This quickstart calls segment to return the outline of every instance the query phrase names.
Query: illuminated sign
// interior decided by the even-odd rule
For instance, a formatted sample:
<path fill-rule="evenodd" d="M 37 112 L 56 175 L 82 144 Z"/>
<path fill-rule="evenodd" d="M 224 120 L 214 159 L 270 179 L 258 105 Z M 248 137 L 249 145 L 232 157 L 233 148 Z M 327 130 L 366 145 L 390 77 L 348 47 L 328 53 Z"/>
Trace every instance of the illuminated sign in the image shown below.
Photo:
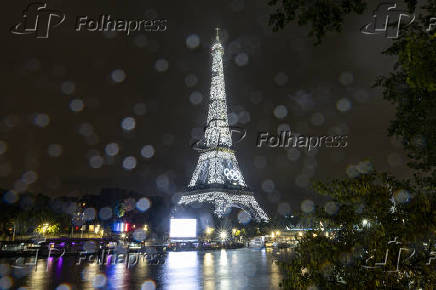
<path fill-rule="evenodd" d="M 170 222 L 170 238 L 195 238 L 197 235 L 197 220 L 195 219 L 171 219 Z"/>

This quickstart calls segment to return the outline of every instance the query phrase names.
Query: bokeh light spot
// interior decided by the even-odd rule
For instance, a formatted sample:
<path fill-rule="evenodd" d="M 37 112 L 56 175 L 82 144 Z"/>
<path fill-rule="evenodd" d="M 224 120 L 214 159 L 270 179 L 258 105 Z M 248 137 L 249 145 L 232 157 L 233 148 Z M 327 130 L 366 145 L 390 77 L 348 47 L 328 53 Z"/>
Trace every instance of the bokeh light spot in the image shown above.
<path fill-rule="evenodd" d="M 337 213 L 338 209 L 338 207 L 336 203 L 332 201 L 328 201 L 325 205 L 324 208 L 325 212 L 331 215 L 333 215 Z"/>
<path fill-rule="evenodd" d="M 120 83 L 124 81 L 126 78 L 126 74 L 124 70 L 120 69 L 116 69 L 112 71 L 111 75 L 112 81 L 116 83 Z"/>
<path fill-rule="evenodd" d="M 200 44 L 200 37 L 196 34 L 190 34 L 186 39 L 186 45 L 189 49 L 193 49 L 197 48 Z"/>
<path fill-rule="evenodd" d="M 279 105 L 277 106 L 276 106 L 273 112 L 275 117 L 279 119 L 282 119 L 286 117 L 288 113 L 288 112 L 287 108 L 283 105 Z"/>
<path fill-rule="evenodd" d="M 84 104 L 83 100 L 79 99 L 72 99 L 70 103 L 70 107 L 71 111 L 75 112 L 79 112 L 83 110 L 84 108 Z"/>
<path fill-rule="evenodd" d="M 17 202 L 19 197 L 16 191 L 11 190 L 9 191 L 8 191 L 4 194 L 3 199 L 5 202 L 11 204 Z"/>
<path fill-rule="evenodd" d="M 185 78 L 185 83 L 188 88 L 194 87 L 198 82 L 198 79 L 196 75 L 192 74 L 188 74 Z"/>
<path fill-rule="evenodd" d="M 301 204 L 301 210 L 305 213 L 311 213 L 314 209 L 314 202 L 311 200 L 304 200 Z"/>
<path fill-rule="evenodd" d="M 351 108 L 351 102 L 346 98 L 342 98 L 338 100 L 336 106 L 338 111 L 345 112 L 349 111 Z"/>
<path fill-rule="evenodd" d="M 107 220 L 111 218 L 112 218 L 112 209 L 109 207 L 104 207 L 99 210 L 99 218 L 103 220 Z"/>
<path fill-rule="evenodd" d="M 66 81 L 61 84 L 61 91 L 66 95 L 71 95 L 73 94 L 75 90 L 75 86 L 74 82 L 70 81 Z"/>
<path fill-rule="evenodd" d="M 402 189 L 394 192 L 393 196 L 395 201 L 399 203 L 405 203 L 409 201 L 410 197 L 409 191 Z"/>
<path fill-rule="evenodd" d="M 35 182 L 38 178 L 38 174 L 35 172 L 31 170 L 24 172 L 21 178 L 22 181 L 28 185 L 29 185 Z"/>
<path fill-rule="evenodd" d="M 152 280 L 146 280 L 146 281 L 142 283 L 141 288 L 141 290 L 155 290 L 156 288 L 156 283 Z"/>
<path fill-rule="evenodd" d="M 138 242 L 141 242 L 145 240 L 146 238 L 146 231 L 142 229 L 136 229 L 133 233 L 132 235 L 134 240 Z"/>
<path fill-rule="evenodd" d="M 49 156 L 54 157 L 58 157 L 62 155 L 63 149 L 61 145 L 57 144 L 50 144 L 48 148 L 48 152 Z"/>
<path fill-rule="evenodd" d="M 124 157 L 123 163 L 122 165 L 124 169 L 129 170 L 133 170 L 136 166 L 137 162 L 135 157 L 133 156 L 129 156 L 125 158 Z"/>
<path fill-rule="evenodd" d="M 48 115 L 43 113 L 39 113 L 37 114 L 36 114 L 33 120 L 33 124 L 39 127 L 43 128 L 49 125 L 50 119 Z"/>
<path fill-rule="evenodd" d="M 148 198 L 144 197 L 142 198 L 140 198 L 136 203 L 136 208 L 142 212 L 144 212 L 150 208 L 151 204 L 150 200 Z"/>
<path fill-rule="evenodd" d="M 145 145 L 141 150 L 141 154 L 143 157 L 148 159 L 149 158 L 153 157 L 153 156 L 155 152 L 154 147 L 151 145 Z"/>
<path fill-rule="evenodd" d="M 243 52 L 240 53 L 235 56 L 235 63 L 239 66 L 244 66 L 248 64 L 249 58 L 247 54 Z"/>
<path fill-rule="evenodd" d="M 104 160 L 100 155 L 94 155 L 90 157 L 89 162 L 90 167 L 97 169 L 97 168 L 101 168 L 103 166 Z"/>
<path fill-rule="evenodd" d="M 279 86 L 285 86 L 288 81 L 288 75 L 283 72 L 278 72 L 274 78 L 274 82 Z"/>
<path fill-rule="evenodd" d="M 136 123 L 134 118 L 132 117 L 126 117 L 122 120 L 121 125 L 121 126 L 124 130 L 129 131 L 135 129 Z"/>
<path fill-rule="evenodd" d="M 164 72 L 168 70 L 169 66 L 169 64 L 167 60 L 163 59 L 158 59 L 155 63 L 155 69 L 159 72 Z"/>
<path fill-rule="evenodd" d="M 354 77 L 352 73 L 350 72 L 342 72 L 339 77 L 339 81 L 342 85 L 347 86 L 353 83 L 354 79 Z"/>
<path fill-rule="evenodd" d="M 238 217 L 238 222 L 242 224 L 248 224 L 251 220 L 251 216 L 246 211 L 242 210 L 238 213 L 237 219 Z"/>
<path fill-rule="evenodd" d="M 197 105 L 201 103 L 203 99 L 203 95 L 199 92 L 198 91 L 194 91 L 194 93 L 193 91 L 189 97 L 190 102 L 194 105 Z"/>
<path fill-rule="evenodd" d="M 94 287 L 101 288 L 105 286 L 107 281 L 107 279 L 105 275 L 103 274 L 97 274 L 94 279 L 93 284 Z"/>
<path fill-rule="evenodd" d="M 270 179 L 267 179 L 262 182 L 262 189 L 266 192 L 270 193 L 274 191 L 275 187 L 275 186 L 274 182 Z"/>
<path fill-rule="evenodd" d="M 56 290 L 70 290 L 72 289 L 70 285 L 66 283 L 64 283 L 60 284 L 60 285 L 56 287 Z"/>
<path fill-rule="evenodd" d="M 119 152 L 119 145 L 116 143 L 110 143 L 105 146 L 105 153 L 109 156 L 116 156 Z"/>

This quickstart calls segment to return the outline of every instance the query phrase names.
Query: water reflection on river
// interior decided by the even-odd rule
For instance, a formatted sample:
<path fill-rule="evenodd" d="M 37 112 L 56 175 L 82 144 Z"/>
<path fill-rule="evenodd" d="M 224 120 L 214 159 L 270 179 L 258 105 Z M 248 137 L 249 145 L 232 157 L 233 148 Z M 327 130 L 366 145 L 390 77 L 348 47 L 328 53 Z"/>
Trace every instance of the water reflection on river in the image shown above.
<path fill-rule="evenodd" d="M 105 289 L 211 289 L 278 289 L 281 278 L 277 264 L 273 263 L 271 253 L 265 250 L 246 249 L 222 250 L 206 252 L 170 252 L 163 265 L 148 265 L 142 260 L 137 264 L 128 268 L 126 264 L 106 265 L 100 265 L 96 263 L 84 263 L 80 265 L 76 265 L 78 258 L 69 257 L 53 258 L 38 261 L 37 268 L 29 269 L 20 269 L 2 266 L 3 276 L 2 280 L 8 278 L 13 285 L 11 288 L 24 287 L 31 289 L 56 289 L 60 290 L 75 289 L 92 289 L 101 287 Z M 0 262 L 10 264 L 12 260 L 3 260 Z"/>

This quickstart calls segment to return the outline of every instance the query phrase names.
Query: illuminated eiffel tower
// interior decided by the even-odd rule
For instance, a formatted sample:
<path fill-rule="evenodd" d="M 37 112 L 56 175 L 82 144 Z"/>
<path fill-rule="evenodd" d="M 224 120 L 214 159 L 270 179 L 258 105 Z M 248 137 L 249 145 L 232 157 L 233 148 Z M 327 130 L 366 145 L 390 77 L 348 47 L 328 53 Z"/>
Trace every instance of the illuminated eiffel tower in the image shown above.
<path fill-rule="evenodd" d="M 219 38 L 219 31 L 218 28 L 216 38 L 211 48 L 212 62 L 212 72 L 209 107 L 207 119 L 207 124 L 203 139 L 196 144 L 196 148 L 200 153 L 199 159 L 191 180 L 185 192 L 183 192 L 178 204 L 181 205 L 189 205 L 195 203 L 208 203 L 215 206 L 215 213 L 220 218 L 233 207 L 240 208 L 247 212 L 253 218 L 258 221 L 268 221 L 268 216 L 260 207 L 255 199 L 253 194 L 248 187 L 239 168 L 232 145 L 231 130 L 229 127 L 227 109 L 223 65 L 223 58 L 224 51 Z"/>

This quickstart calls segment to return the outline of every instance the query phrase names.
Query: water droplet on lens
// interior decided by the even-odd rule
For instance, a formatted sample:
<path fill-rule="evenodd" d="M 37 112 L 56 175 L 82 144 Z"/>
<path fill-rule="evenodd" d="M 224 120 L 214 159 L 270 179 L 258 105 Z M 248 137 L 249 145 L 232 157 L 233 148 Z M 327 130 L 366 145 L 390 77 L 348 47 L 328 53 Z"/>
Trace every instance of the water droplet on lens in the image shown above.
<path fill-rule="evenodd" d="M 75 112 L 79 112 L 83 110 L 84 106 L 84 104 L 82 100 L 80 99 L 72 99 L 70 103 L 70 107 L 71 111 Z"/>
<path fill-rule="evenodd" d="M 121 126 L 124 130 L 129 131 L 135 129 L 135 127 L 136 123 L 134 118 L 132 117 L 126 117 L 122 120 L 121 125 Z"/>
<path fill-rule="evenodd" d="M 116 69 L 111 73 L 111 77 L 114 83 L 119 83 L 123 82 L 126 78 L 126 73 L 121 69 Z"/>
<path fill-rule="evenodd" d="M 123 164 L 124 169 L 129 170 L 131 170 L 135 168 L 137 163 L 136 158 L 133 156 L 129 156 L 125 158 L 124 157 Z"/>
<path fill-rule="evenodd" d="M 196 34 L 190 34 L 186 39 L 186 45 L 189 49 L 193 49 L 197 48 L 200 44 L 200 37 Z"/>
<path fill-rule="evenodd" d="M 339 111 L 344 112 L 349 111 L 351 108 L 351 103 L 347 98 L 343 98 L 339 100 L 338 99 L 336 106 Z"/>
<path fill-rule="evenodd" d="M 106 154 L 110 156 L 114 156 L 118 154 L 119 152 L 119 147 L 117 143 L 110 143 L 105 146 L 105 150 Z"/>
<path fill-rule="evenodd" d="M 168 70 L 169 66 L 169 64 L 167 60 L 163 59 L 158 59 L 155 63 L 155 69 L 159 72 L 164 72 Z"/>
<path fill-rule="evenodd" d="M 199 92 L 198 91 L 194 91 L 190 96 L 189 98 L 191 103 L 195 105 L 197 105 L 201 103 L 203 99 L 203 95 Z"/>
<path fill-rule="evenodd" d="M 288 112 L 287 108 L 284 105 L 280 105 L 275 107 L 274 112 L 273 112 L 275 117 L 281 119 L 285 118 L 287 116 Z"/>
<path fill-rule="evenodd" d="M 248 64 L 249 58 L 247 54 L 245 53 L 240 53 L 236 55 L 235 59 L 235 63 L 239 66 L 244 66 Z"/>
<path fill-rule="evenodd" d="M 311 213 L 314 209 L 314 202 L 310 200 L 304 200 L 301 204 L 301 210 L 305 213 Z"/>
<path fill-rule="evenodd" d="M 145 158 L 149 158 L 153 157 L 153 156 L 155 152 L 154 147 L 151 145 L 145 145 L 141 150 L 141 155 Z"/>

